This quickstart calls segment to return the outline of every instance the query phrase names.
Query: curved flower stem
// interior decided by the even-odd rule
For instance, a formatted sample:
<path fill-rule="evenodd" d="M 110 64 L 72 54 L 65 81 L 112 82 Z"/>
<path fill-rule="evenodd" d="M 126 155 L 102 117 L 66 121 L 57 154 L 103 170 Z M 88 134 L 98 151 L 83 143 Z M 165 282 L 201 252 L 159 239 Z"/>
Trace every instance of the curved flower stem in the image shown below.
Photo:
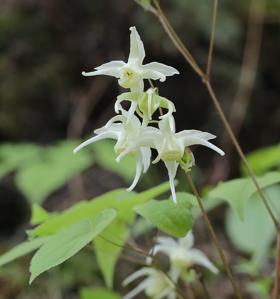
<path fill-rule="evenodd" d="M 158 0 L 154 0 L 155 9 L 154 13 L 158 18 L 163 27 L 175 46 L 183 56 L 193 69 L 199 76 L 202 80 L 205 85 L 209 95 L 213 103 L 215 108 L 219 115 L 227 132 L 241 159 L 257 190 L 272 220 L 277 231 L 280 231 L 279 223 L 271 209 L 265 196 L 250 165 L 249 165 L 244 153 L 240 146 L 220 104 L 216 96 L 209 78 L 207 72 L 202 71 L 191 54 L 190 52 L 182 42 L 167 19 L 159 4 Z M 210 48 L 210 53 L 208 56 L 209 65 L 208 68 L 210 72 L 212 57 L 213 45 Z M 214 35 L 212 32 L 211 37 L 212 42 L 209 43 L 214 44 Z M 213 22 L 216 17 L 217 13 L 214 12 L 212 22 Z M 212 24 L 212 28 L 214 27 Z M 214 8 L 215 11 L 215 5 Z"/>
<path fill-rule="evenodd" d="M 186 173 L 187 178 L 191 188 L 197 200 L 202 213 L 202 215 L 206 223 L 212 238 L 221 260 L 227 275 L 231 283 L 234 290 L 235 294 L 238 299 L 242 299 L 243 298 L 241 294 L 240 290 L 234 278 L 229 265 L 224 254 L 222 247 L 219 240 L 218 239 L 214 229 L 208 216 L 204 207 L 202 200 L 196 187 L 190 174 L 191 173 Z"/>

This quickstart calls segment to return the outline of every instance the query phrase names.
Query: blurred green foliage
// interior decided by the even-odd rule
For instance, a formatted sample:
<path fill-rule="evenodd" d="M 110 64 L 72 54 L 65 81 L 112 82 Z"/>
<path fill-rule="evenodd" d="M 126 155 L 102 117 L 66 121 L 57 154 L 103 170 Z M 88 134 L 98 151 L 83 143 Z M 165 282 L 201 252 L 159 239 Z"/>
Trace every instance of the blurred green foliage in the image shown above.
<path fill-rule="evenodd" d="M 75 155 L 73 153 L 73 149 L 78 145 L 78 141 L 69 140 L 58 142 L 53 145 L 41 146 L 34 144 L 4 144 L 0 145 L 0 173 L 2 177 L 12 172 L 15 172 L 15 183 L 19 189 L 31 203 L 42 203 L 51 193 L 64 186 L 70 179 L 79 175 L 80 173 L 96 163 L 111 172 L 121 176 L 125 181 L 129 182 L 133 179 L 135 170 L 135 160 L 131 157 L 126 157 L 120 163 L 116 163 L 115 159 L 115 155 L 111 141 L 102 141 L 96 144 L 92 145 L 90 149 L 85 149 Z"/>
<path fill-rule="evenodd" d="M 268 147 L 261 148 L 247 155 L 248 162 L 252 168 L 254 172 L 258 175 L 260 175 L 264 174 L 268 170 L 280 168 L 280 144 L 276 144 Z M 241 167 L 243 173 L 246 174 L 246 172 L 243 165 Z"/>
<path fill-rule="evenodd" d="M 121 299 L 121 296 L 116 293 L 109 291 L 105 289 L 99 288 L 85 288 L 80 291 L 81 299 L 96 299 L 94 298 L 103 299 Z"/>

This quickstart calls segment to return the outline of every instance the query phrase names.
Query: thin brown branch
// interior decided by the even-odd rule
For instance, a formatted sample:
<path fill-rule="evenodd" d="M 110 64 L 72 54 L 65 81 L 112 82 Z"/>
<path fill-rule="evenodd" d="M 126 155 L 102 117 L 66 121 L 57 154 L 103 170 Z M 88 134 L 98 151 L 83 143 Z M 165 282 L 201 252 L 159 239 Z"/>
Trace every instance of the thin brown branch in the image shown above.
<path fill-rule="evenodd" d="M 241 68 L 238 89 L 234 99 L 233 100 L 232 108 L 230 110 L 229 122 L 236 136 L 238 136 L 240 129 L 245 118 L 248 106 L 252 97 L 252 93 L 254 86 L 256 77 L 259 58 L 262 39 L 263 27 L 265 16 L 265 4 L 266 4 L 264 0 L 257 0 L 259 1 L 252 0 L 250 5 L 248 21 L 247 34 L 245 46 L 243 56 L 243 60 Z M 227 134 L 224 141 L 224 145 L 229 144 L 227 141 Z M 227 150 L 230 151 L 230 148 Z"/>
<path fill-rule="evenodd" d="M 146 251 L 142 249 L 133 245 L 129 244 L 122 245 L 118 243 L 108 239 L 101 235 L 98 236 L 98 237 L 107 242 L 110 243 L 110 244 L 120 248 L 129 250 L 132 253 L 137 253 L 142 256 L 147 257 L 151 256 L 150 255 L 149 253 L 145 252 Z"/>
<path fill-rule="evenodd" d="M 216 29 L 217 12 L 218 4 L 218 0 L 214 0 L 213 9 L 212 19 L 211 30 L 211 34 L 209 47 L 207 64 L 206 73 L 206 74 L 209 80 L 211 70 L 212 60 L 214 46 Z"/>
<path fill-rule="evenodd" d="M 230 281 L 234 290 L 235 294 L 237 298 L 242 299 L 243 298 L 241 294 L 240 290 L 234 278 L 229 265 L 224 254 L 222 247 L 220 243 L 213 227 L 204 207 L 202 200 L 198 191 L 192 179 L 191 175 L 187 172 L 187 178 L 190 186 L 197 200 L 202 213 L 202 215 L 208 228 L 210 233 L 213 240 L 213 242 L 217 250 L 223 265 L 223 266 Z"/>

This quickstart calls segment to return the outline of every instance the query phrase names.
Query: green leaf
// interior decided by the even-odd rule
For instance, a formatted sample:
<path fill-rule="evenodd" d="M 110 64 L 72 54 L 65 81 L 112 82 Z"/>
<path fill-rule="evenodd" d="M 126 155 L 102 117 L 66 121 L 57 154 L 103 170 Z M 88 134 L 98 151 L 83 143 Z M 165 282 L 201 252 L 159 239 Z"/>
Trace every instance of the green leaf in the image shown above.
<path fill-rule="evenodd" d="M 113 220 L 116 216 L 116 211 L 112 209 L 108 209 L 97 215 L 96 219 L 93 221 L 89 219 L 84 219 L 76 223 L 75 223 L 61 231 L 52 237 L 36 252 L 31 261 L 30 270 L 31 274 L 30 283 L 42 273 L 62 263 L 71 257 L 79 251 L 91 241 L 107 227 Z"/>
<path fill-rule="evenodd" d="M 211 191 L 208 195 L 208 197 L 215 198 L 219 198 L 224 200 L 228 202 L 231 206 L 237 213 L 242 220 L 243 218 L 243 214 L 245 205 L 247 200 L 256 192 L 256 188 L 251 178 L 243 178 L 239 179 L 236 179 L 221 183 Z M 264 188 L 269 186 L 280 182 L 280 172 L 270 172 L 265 175 L 257 178 L 257 180 L 261 188 Z"/>
<path fill-rule="evenodd" d="M 263 205 L 263 204 L 257 193 L 246 202 L 244 210 L 244 218 L 243 222 L 230 208 L 227 212 L 226 217 L 226 227 L 228 235 L 235 246 L 240 250 L 253 255 L 254 260 L 259 263 L 263 261 L 267 257 L 267 253 L 276 235 L 275 228 L 271 219 Z M 267 199 L 276 216 L 280 216 L 280 203 L 279 199 L 280 195 L 280 186 L 272 186 L 264 191 Z"/>
<path fill-rule="evenodd" d="M 38 238 L 33 240 L 24 242 L 16 246 L 2 255 L 0 257 L 0 266 L 10 263 L 10 262 L 31 252 L 42 246 L 49 238 L 47 237 L 41 237 L 43 238 Z"/>
<path fill-rule="evenodd" d="M 133 193 L 129 193 L 124 189 L 117 189 L 106 193 L 90 201 L 82 201 L 76 204 L 70 208 L 57 215 L 48 220 L 44 223 L 40 225 L 31 232 L 31 236 L 42 236 L 51 235 L 68 226 L 82 219 L 87 218 L 91 219 L 95 217 L 100 212 L 107 208 L 114 208 L 114 203 L 116 207 L 116 202 L 122 198 L 124 198 L 127 196 L 133 195 Z"/>
<path fill-rule="evenodd" d="M 120 217 L 124 217 L 124 219 L 129 219 L 131 215 L 131 212 L 135 206 L 145 202 L 150 199 L 152 199 L 164 193 L 169 190 L 170 186 L 168 181 L 164 183 L 157 186 L 135 195 L 133 197 L 125 199 L 119 203 L 119 209 L 120 207 L 119 213 Z"/>
<path fill-rule="evenodd" d="M 47 221 L 52 215 L 45 210 L 40 206 L 37 204 L 33 204 L 32 207 L 32 214 L 30 222 L 32 225 L 36 225 L 41 223 Z"/>
<path fill-rule="evenodd" d="M 153 198 L 163 193 L 169 189 L 169 183 L 165 183 L 138 194 L 132 192 L 128 192 L 124 189 L 119 189 L 108 192 L 90 201 L 84 202 L 80 202 L 69 209 L 63 212 L 59 215 L 53 217 L 33 230 L 30 236 L 42 236 L 51 235 L 63 228 L 84 218 L 90 218 L 95 217 L 96 214 L 107 208 L 115 208 L 118 212 L 118 218 L 122 219 L 126 222 L 132 223 L 134 219 L 135 215 L 133 208 L 136 205 Z"/>
<path fill-rule="evenodd" d="M 171 199 L 160 201 L 152 200 L 148 202 L 141 205 L 135 207 L 136 212 L 153 223 L 154 225 L 162 231 L 175 237 L 184 237 L 188 231 L 192 228 L 193 222 L 192 213 L 191 215 L 190 209 L 192 206 L 191 202 L 195 200 L 193 195 L 185 193 L 177 197 L 178 202 L 177 205 L 173 203 Z"/>
<path fill-rule="evenodd" d="M 250 166 L 257 175 L 261 175 L 275 167 L 279 167 L 280 165 L 280 144 L 276 144 L 278 145 L 275 145 L 259 149 L 247 155 L 246 157 Z M 247 173 L 243 165 L 242 167 L 242 171 L 245 175 Z"/>
<path fill-rule="evenodd" d="M 121 299 L 122 297 L 118 294 L 114 292 L 105 289 L 99 288 L 85 288 L 80 291 L 80 295 L 81 299 Z"/>
<path fill-rule="evenodd" d="M 34 159 L 38 159 L 40 151 L 40 147 L 33 144 L 21 143 L 23 144 L 10 144 L 6 143 L 8 144 L 2 144 L 0 147 L 0 178 L 13 171 L 29 163 Z"/>
<path fill-rule="evenodd" d="M 102 273 L 107 287 L 112 289 L 113 285 L 113 279 L 116 263 L 123 249 L 123 247 L 127 240 L 129 235 L 129 230 L 126 224 L 122 221 L 117 219 L 112 222 L 102 233 L 99 237 L 95 238 L 93 242 L 96 256 L 99 267 Z"/>
<path fill-rule="evenodd" d="M 134 178 L 136 165 L 135 160 L 133 157 L 129 156 L 124 157 L 118 164 L 116 161 L 116 154 L 114 151 L 114 145 L 111 141 L 105 140 L 94 144 L 93 147 L 95 152 L 95 156 L 96 160 L 103 168 L 120 176 L 128 182 L 130 182 Z"/>
<path fill-rule="evenodd" d="M 46 197 L 69 181 L 73 176 L 78 174 L 82 171 L 90 166 L 93 162 L 92 155 L 86 150 L 76 155 L 73 154 L 73 150 L 77 143 L 73 141 L 64 141 L 40 151 L 42 152 L 39 158 L 35 159 L 19 171 L 16 176 L 16 184 L 26 197 L 33 203 L 41 203 Z"/>

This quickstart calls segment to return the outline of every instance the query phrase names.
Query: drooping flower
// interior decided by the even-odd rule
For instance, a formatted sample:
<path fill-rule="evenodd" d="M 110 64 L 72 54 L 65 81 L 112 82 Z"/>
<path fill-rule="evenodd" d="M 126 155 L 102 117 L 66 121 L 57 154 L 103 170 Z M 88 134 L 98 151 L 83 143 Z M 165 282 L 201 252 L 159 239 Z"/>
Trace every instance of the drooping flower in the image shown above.
<path fill-rule="evenodd" d="M 131 115 L 126 111 L 122 109 L 122 114 L 115 116 L 107 122 L 105 126 L 94 131 L 97 135 L 87 140 L 74 149 L 74 153 L 76 153 L 86 146 L 103 139 L 113 139 L 117 141 L 114 147 L 114 149 L 118 156 L 117 155 L 116 161 L 118 162 L 125 156 L 130 154 L 134 156 L 136 160 L 136 171 L 134 180 L 128 190 L 129 191 L 133 190 L 140 178 L 142 172 L 146 172 L 150 166 L 151 154 L 151 150 L 150 148 L 152 143 L 156 128 L 146 126 L 142 126 L 140 121 L 135 115 Z"/>
<path fill-rule="evenodd" d="M 173 200 L 176 204 L 176 195 L 175 190 L 174 179 L 176 175 L 178 167 L 180 163 L 184 164 L 186 156 L 187 154 L 189 160 L 187 164 L 187 168 L 191 168 L 194 164 L 194 158 L 192 154 L 187 153 L 191 151 L 187 148 L 193 145 L 202 145 L 208 147 L 221 155 L 224 155 L 224 152 L 216 146 L 208 141 L 217 137 L 209 133 L 196 130 L 184 130 L 176 133 L 175 128 L 175 122 L 173 116 L 171 116 L 166 119 L 162 119 L 159 123 L 160 135 L 156 131 L 157 136 L 157 140 L 154 144 L 158 152 L 158 157 L 152 162 L 155 163 L 161 160 L 164 162 L 166 167 L 168 171 L 169 178 L 171 191 Z"/>
<path fill-rule="evenodd" d="M 130 30 L 131 31 L 130 38 L 130 50 L 129 57 L 127 62 L 121 61 L 112 61 L 95 68 L 95 71 L 89 72 L 83 72 L 82 75 L 86 76 L 107 75 L 119 78 L 118 82 L 122 87 L 131 89 L 131 91 L 139 92 L 143 92 L 144 88 L 143 80 L 146 79 L 165 81 L 166 76 L 171 76 L 175 74 L 179 74 L 179 72 L 174 68 L 158 62 L 153 62 L 143 65 L 143 61 L 145 57 L 145 51 L 143 43 L 135 27 L 131 27 Z"/>
<path fill-rule="evenodd" d="M 135 272 L 124 280 L 123 285 L 128 285 L 133 281 L 143 276 L 148 276 L 142 282 L 125 296 L 124 295 L 123 299 L 130 299 L 136 296 L 141 292 L 144 291 L 146 295 L 150 298 L 155 299 L 160 299 L 164 298 L 171 299 L 176 299 L 176 294 L 175 290 L 174 285 L 168 276 L 167 276 L 162 272 L 153 268 L 148 267 L 144 267 L 139 270 Z"/>
<path fill-rule="evenodd" d="M 121 104 L 124 101 L 130 101 L 131 105 L 129 111 L 130 114 L 135 114 L 135 110 L 141 117 L 145 123 L 147 123 L 152 120 L 152 116 L 158 108 L 167 109 L 167 113 L 163 115 L 159 116 L 159 119 L 167 118 L 172 115 L 172 113 L 176 111 L 174 104 L 166 98 L 159 96 L 156 88 L 151 88 L 144 92 L 130 92 L 124 93 L 117 97 L 117 100 L 115 104 L 115 111 L 117 114 L 122 107 Z"/>
<path fill-rule="evenodd" d="M 183 272 L 187 270 L 194 265 L 199 265 L 204 267 L 216 274 L 218 273 L 218 270 L 202 251 L 193 247 L 194 243 L 194 237 L 192 231 L 189 231 L 187 235 L 183 238 L 178 239 L 178 242 L 172 238 L 168 237 L 157 237 L 157 243 L 152 250 L 153 256 L 160 252 L 164 253 L 169 257 L 170 261 L 171 271 L 170 269 L 171 277 L 175 282 Z"/>

